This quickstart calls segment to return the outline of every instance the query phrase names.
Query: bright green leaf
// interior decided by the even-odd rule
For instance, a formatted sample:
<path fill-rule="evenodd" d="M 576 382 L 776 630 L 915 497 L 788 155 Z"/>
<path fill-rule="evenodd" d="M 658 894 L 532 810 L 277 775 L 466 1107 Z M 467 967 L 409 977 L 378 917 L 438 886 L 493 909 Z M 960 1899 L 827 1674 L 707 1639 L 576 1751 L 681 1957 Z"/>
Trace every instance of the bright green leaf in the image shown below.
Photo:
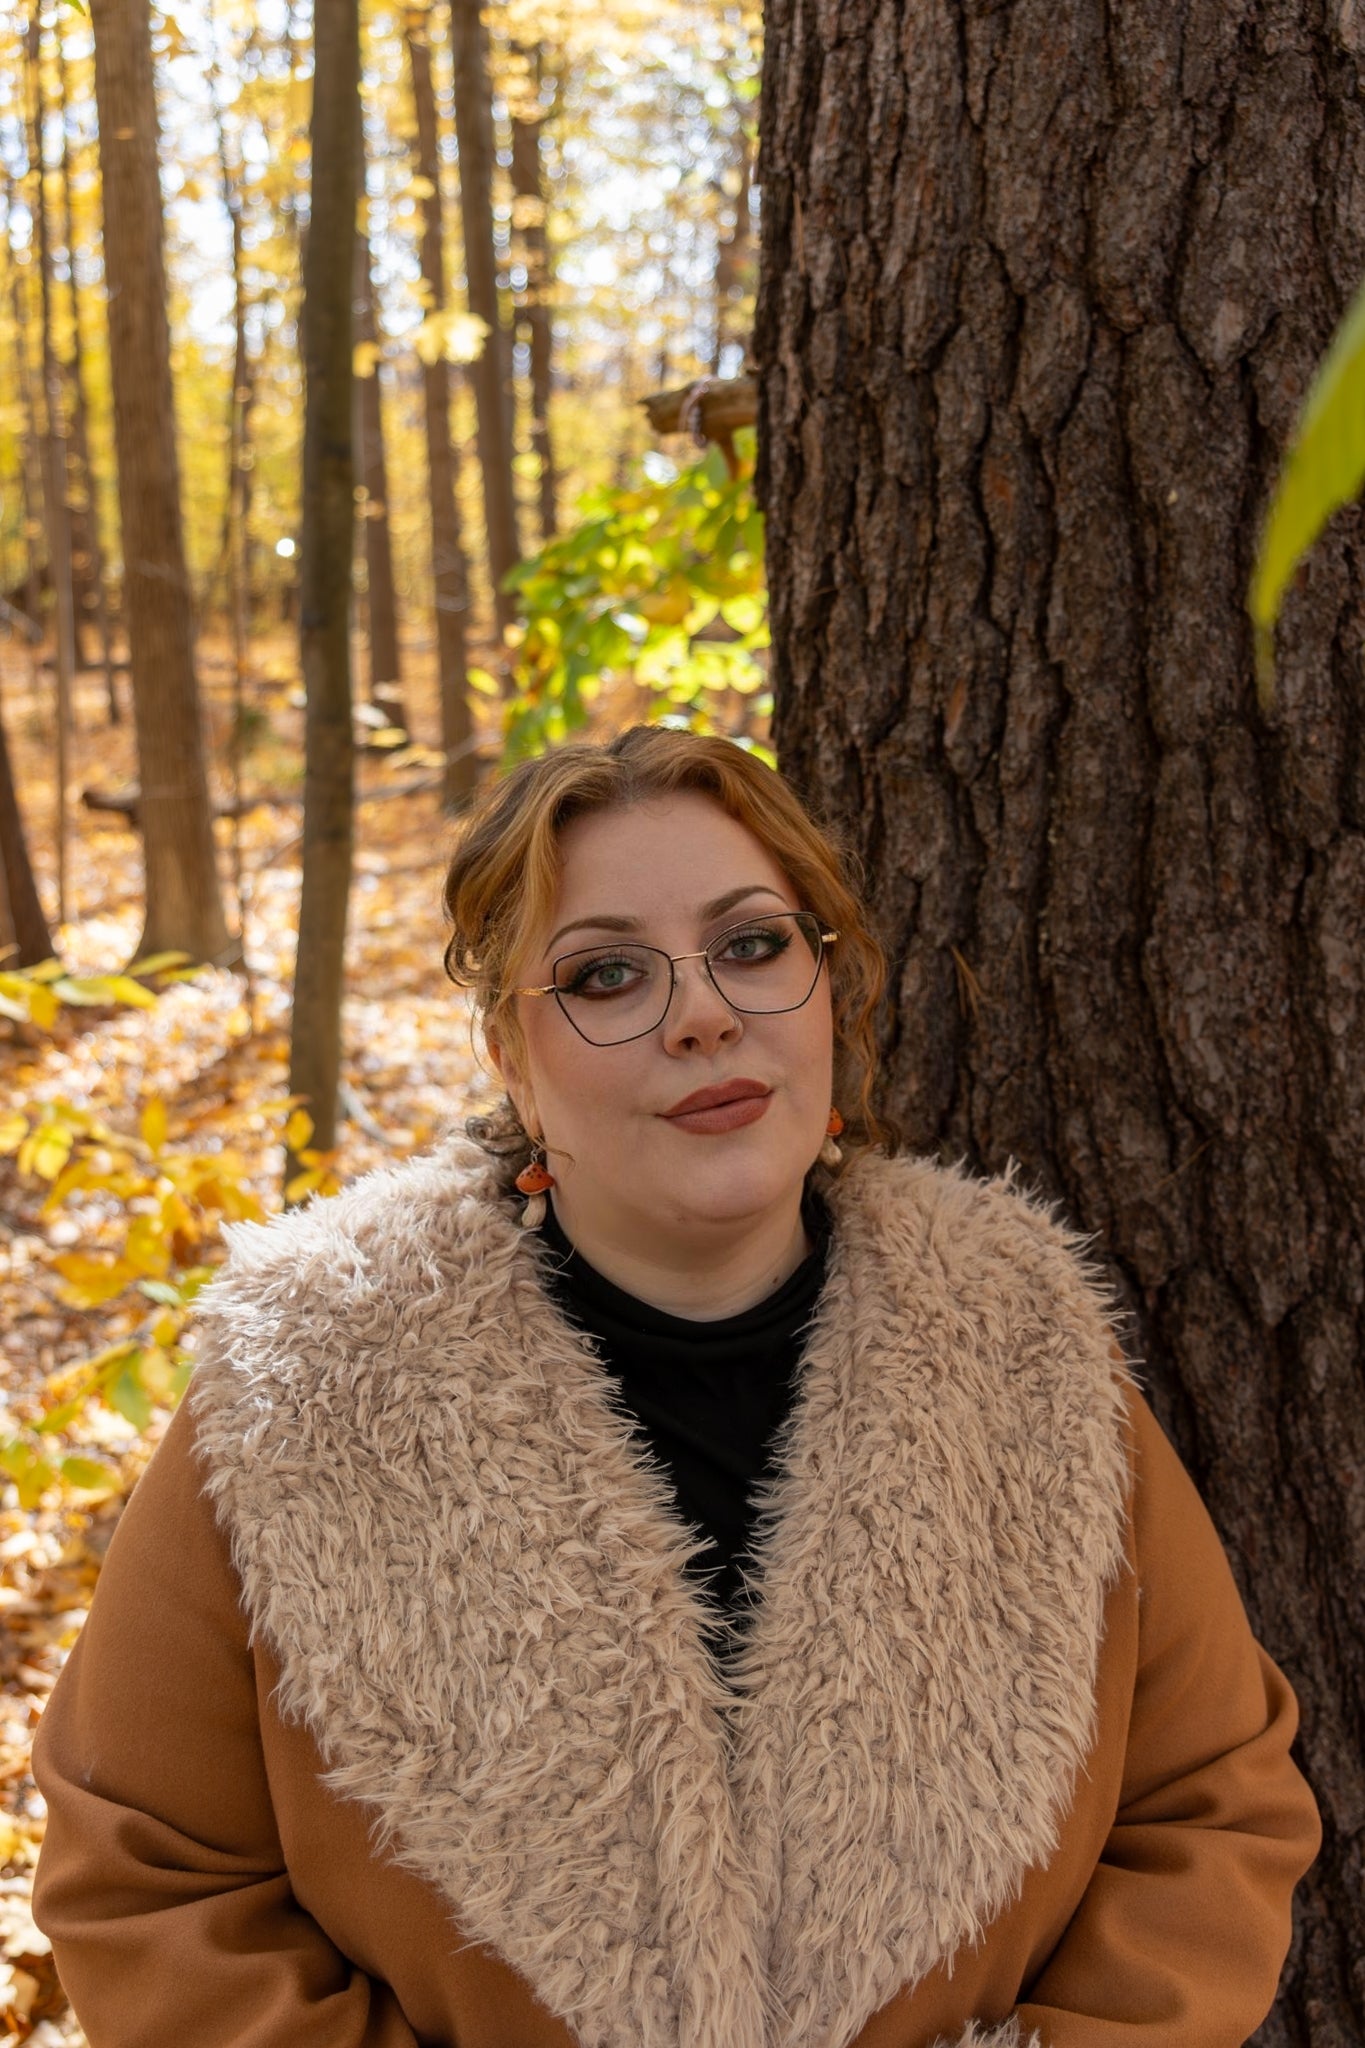
<path fill-rule="evenodd" d="M 1313 381 L 1267 517 L 1251 584 L 1249 607 L 1257 639 L 1258 685 L 1263 705 L 1273 692 L 1273 633 L 1285 591 L 1297 565 L 1335 510 L 1357 497 L 1365 481 L 1365 290 L 1363 286 L 1343 321 Z"/>

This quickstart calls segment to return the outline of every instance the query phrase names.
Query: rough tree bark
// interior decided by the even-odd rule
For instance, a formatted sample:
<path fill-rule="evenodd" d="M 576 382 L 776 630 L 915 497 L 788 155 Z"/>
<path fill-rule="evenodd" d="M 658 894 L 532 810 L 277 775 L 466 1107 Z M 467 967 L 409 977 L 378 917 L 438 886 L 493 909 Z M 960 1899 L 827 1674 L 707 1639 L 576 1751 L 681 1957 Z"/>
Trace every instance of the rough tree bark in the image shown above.
<path fill-rule="evenodd" d="M 341 1061 L 345 939 L 352 863 L 354 758 L 349 632 L 354 532 L 352 309 L 354 231 L 359 180 L 359 132 L 355 112 L 360 76 L 358 0 L 330 0 L 315 16 L 309 225 L 304 260 L 304 341 L 305 397 L 300 577 L 301 655 L 306 701 L 302 884 L 291 1030 L 290 1092 L 304 1096 L 314 1126 L 313 1145 L 327 1151 L 334 1146 Z M 290 1156 L 287 1180 L 300 1164 Z"/>
<path fill-rule="evenodd" d="M 528 348 L 532 450 L 539 461 L 538 510 L 542 545 L 557 535 L 557 476 L 549 417 L 553 359 L 552 270 L 546 219 L 546 198 L 541 149 L 545 118 L 541 98 L 544 66 L 542 45 L 518 51 L 527 68 L 521 100 L 511 108 L 511 170 L 514 200 L 514 224 L 520 236 L 526 281 L 518 318 L 525 331 Z"/>
<path fill-rule="evenodd" d="M 500 315 L 494 233 L 492 188 L 494 155 L 491 89 L 480 0 L 450 0 L 456 138 L 459 156 L 459 182 L 468 300 L 471 311 L 486 323 L 488 329 L 480 354 L 469 369 L 476 398 L 477 432 L 491 576 L 499 628 L 509 625 L 515 615 L 515 599 L 502 588 L 503 579 L 521 558 L 512 459 L 511 409 L 508 377 L 510 354 Z"/>
<path fill-rule="evenodd" d="M 408 728 L 403 699 L 397 608 L 390 533 L 388 478 L 383 423 L 378 329 L 369 237 L 358 216 L 354 255 L 355 265 L 354 295 L 357 343 L 373 350 L 371 365 L 356 380 L 357 473 L 364 489 L 363 518 L 366 567 L 370 697 L 395 726 Z"/>
<path fill-rule="evenodd" d="M 1244 600 L 1259 513 L 1311 370 L 1365 267 L 1365 28 L 1356 10 L 1295 0 L 1251 11 L 1238 0 L 1015 0 L 774 0 L 768 14 L 761 129 L 760 488 L 767 509 L 778 749 L 785 768 L 841 818 L 866 862 L 894 973 L 883 1044 L 886 1099 L 915 1147 L 1000 1169 L 1012 1158 L 1091 1232 L 1122 1285 L 1157 1406 L 1214 1511 L 1258 1633 L 1291 1676 L 1303 1706 L 1302 1756 L 1325 1813 L 1326 1847 L 1300 1895 L 1294 1951 L 1263 2044 L 1358 2045 L 1365 1998 L 1365 1626 L 1365 681 L 1365 546 L 1358 514 L 1343 516 L 1310 562 L 1286 611 L 1276 708 L 1258 715 Z"/>
<path fill-rule="evenodd" d="M 104 251 L 124 567 L 124 594 L 141 790 L 140 813 L 145 865 L 146 919 L 139 952 L 181 949 L 200 960 L 230 961 L 237 952 L 227 933 L 217 875 L 193 647 L 191 595 L 184 555 L 172 396 L 149 10 L 137 0 L 91 0 L 104 224 Z"/>
<path fill-rule="evenodd" d="M 458 458 L 450 433 L 450 374 L 446 355 L 439 353 L 423 366 L 425 428 L 428 460 L 432 559 L 441 713 L 444 805 L 454 810 L 472 794 L 477 778 L 467 675 L 466 623 L 468 612 L 468 576 L 458 501 Z M 447 303 L 436 108 L 424 19 L 408 14 L 406 30 L 417 133 L 417 171 L 425 187 L 420 263 L 432 310 L 440 313 Z"/>

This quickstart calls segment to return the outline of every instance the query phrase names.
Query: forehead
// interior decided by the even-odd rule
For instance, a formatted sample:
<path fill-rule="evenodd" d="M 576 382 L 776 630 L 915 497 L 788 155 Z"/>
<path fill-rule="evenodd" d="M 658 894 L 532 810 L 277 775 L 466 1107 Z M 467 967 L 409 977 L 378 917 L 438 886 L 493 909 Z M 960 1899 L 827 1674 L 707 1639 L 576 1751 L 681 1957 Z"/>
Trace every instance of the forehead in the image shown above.
<path fill-rule="evenodd" d="M 772 854 L 755 834 L 706 795 L 687 791 L 577 818 L 564 828 L 559 841 L 561 862 L 554 910 L 555 920 L 598 912 L 643 918 L 686 912 L 746 883 L 791 895 L 790 882 Z"/>

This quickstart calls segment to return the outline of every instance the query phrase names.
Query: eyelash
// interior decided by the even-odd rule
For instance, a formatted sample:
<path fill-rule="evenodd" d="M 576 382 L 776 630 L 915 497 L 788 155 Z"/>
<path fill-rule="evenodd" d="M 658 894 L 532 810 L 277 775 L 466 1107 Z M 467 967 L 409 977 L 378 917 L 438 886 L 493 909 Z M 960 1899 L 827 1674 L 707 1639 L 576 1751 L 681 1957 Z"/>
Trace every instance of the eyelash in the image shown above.
<path fill-rule="evenodd" d="M 581 963 L 564 989 L 563 993 L 588 997 L 595 994 L 604 995 L 621 991 L 591 991 L 585 986 L 593 975 L 608 967 L 618 966 L 630 969 L 634 964 L 631 958 L 619 953 L 604 952 L 592 956 Z M 758 921 L 736 928 L 727 935 L 731 944 L 747 939 L 765 939 L 771 942 L 772 950 L 762 958 L 775 959 L 790 947 L 792 940 L 791 932 Z M 736 962 L 737 965 L 760 964 L 753 962 Z"/>

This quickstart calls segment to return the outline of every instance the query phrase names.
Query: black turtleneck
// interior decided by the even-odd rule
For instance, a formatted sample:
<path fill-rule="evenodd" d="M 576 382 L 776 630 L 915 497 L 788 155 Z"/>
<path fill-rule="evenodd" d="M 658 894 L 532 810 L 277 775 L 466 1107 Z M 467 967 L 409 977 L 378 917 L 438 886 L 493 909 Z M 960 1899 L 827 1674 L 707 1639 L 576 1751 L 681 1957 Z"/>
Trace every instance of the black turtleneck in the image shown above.
<path fill-rule="evenodd" d="M 565 1315 L 588 1335 L 645 1438 L 672 1481 L 681 1514 L 710 1541 L 689 1567 L 728 1614 L 737 1619 L 745 1610 L 741 1569 L 755 1521 L 754 1488 L 771 1472 L 775 1437 L 794 1402 L 805 1338 L 824 1279 L 829 1223 L 819 1202 L 807 1204 L 804 1221 L 815 1248 L 782 1286 L 764 1300 L 739 1314 L 708 1322 L 671 1315 L 633 1297 L 604 1278 L 578 1253 L 563 1232 L 550 1202 L 540 1233 L 554 1256 L 548 1270 L 550 1290 Z"/>

